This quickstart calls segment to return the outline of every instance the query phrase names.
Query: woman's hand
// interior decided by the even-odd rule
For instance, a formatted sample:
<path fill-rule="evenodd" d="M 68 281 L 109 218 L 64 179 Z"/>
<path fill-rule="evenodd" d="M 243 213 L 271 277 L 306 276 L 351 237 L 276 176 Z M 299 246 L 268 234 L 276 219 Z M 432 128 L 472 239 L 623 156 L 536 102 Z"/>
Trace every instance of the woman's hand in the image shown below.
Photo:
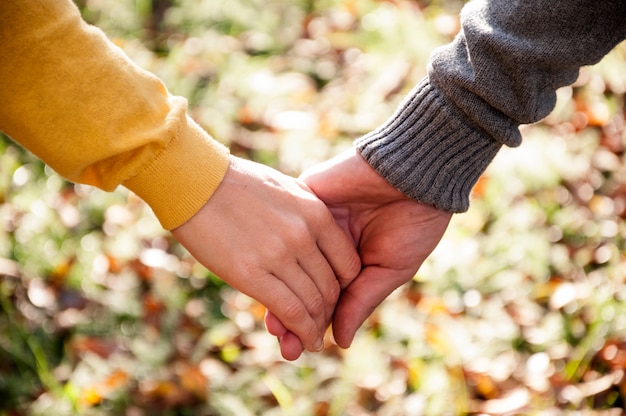
<path fill-rule="evenodd" d="M 298 347 L 313 351 L 323 349 L 323 335 L 330 322 L 341 288 L 347 287 L 360 271 L 359 258 L 349 238 L 336 223 L 326 206 L 301 182 L 263 165 L 233 157 L 228 172 L 216 192 L 202 209 L 186 223 L 171 232 L 197 260 L 234 288 L 252 297 L 264 305 L 300 343 Z"/>

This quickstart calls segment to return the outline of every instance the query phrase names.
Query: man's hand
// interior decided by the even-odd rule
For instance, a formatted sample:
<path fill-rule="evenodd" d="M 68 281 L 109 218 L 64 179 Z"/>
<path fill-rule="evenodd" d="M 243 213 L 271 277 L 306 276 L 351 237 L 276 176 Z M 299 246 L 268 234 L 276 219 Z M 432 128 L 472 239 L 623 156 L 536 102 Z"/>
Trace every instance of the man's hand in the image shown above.
<path fill-rule="evenodd" d="M 323 335 L 330 322 L 340 291 L 352 281 L 360 270 L 359 258 L 349 238 L 336 223 L 325 205 L 301 182 L 262 165 L 233 157 L 228 172 L 213 196 L 195 216 L 171 232 L 196 259 L 234 288 L 256 299 L 275 315 L 290 332 L 308 351 L 319 351 L 323 346 Z"/>
<path fill-rule="evenodd" d="M 407 197 L 384 180 L 354 149 L 303 173 L 301 178 L 331 210 L 337 222 L 353 241 L 361 258 L 362 269 L 358 276 L 342 291 L 332 319 L 334 339 L 340 347 L 348 348 L 361 324 L 386 297 L 397 288 L 412 279 L 423 262 L 439 242 L 449 223 L 451 214 L 417 202 Z M 265 321 L 269 332 L 279 337 L 283 355 L 293 356 L 302 351 L 298 338 L 289 333 L 278 318 L 269 312 Z"/>

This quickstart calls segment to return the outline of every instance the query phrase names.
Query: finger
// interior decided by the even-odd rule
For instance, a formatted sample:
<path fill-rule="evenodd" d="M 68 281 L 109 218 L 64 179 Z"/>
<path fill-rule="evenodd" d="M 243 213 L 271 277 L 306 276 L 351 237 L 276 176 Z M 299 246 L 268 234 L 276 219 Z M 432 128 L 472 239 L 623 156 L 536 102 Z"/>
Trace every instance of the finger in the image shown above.
<path fill-rule="evenodd" d="M 339 289 L 333 291 L 333 285 L 337 285 L 333 275 L 320 252 L 318 256 L 322 258 L 323 264 L 316 269 L 309 271 L 306 269 L 311 268 L 311 263 L 316 263 L 316 261 L 309 258 L 303 261 L 304 265 L 297 263 L 285 265 L 278 275 L 283 281 L 300 300 L 305 307 L 311 317 L 316 323 L 321 337 L 324 333 L 339 295 Z M 332 310 L 328 310 L 328 303 L 332 303 Z M 311 258 L 317 257 L 312 253 Z"/>
<path fill-rule="evenodd" d="M 284 284 L 280 285 L 292 293 L 286 300 L 277 299 L 274 293 L 267 293 L 263 296 L 271 299 L 265 306 L 273 312 L 286 328 L 298 336 L 307 350 L 312 351 L 320 351 L 323 347 L 323 335 L 328 324 L 326 302 L 316 285 L 308 274 L 303 270 L 299 264 L 294 262 L 285 264 L 281 270 L 274 275 Z M 312 320 L 314 327 L 308 325 Z"/>
<path fill-rule="evenodd" d="M 267 330 L 269 334 L 279 337 L 285 334 L 288 330 L 273 313 L 268 310 L 266 310 L 264 318 L 265 325 Z"/>
<path fill-rule="evenodd" d="M 359 273 L 361 268 L 361 262 L 352 240 L 341 228 L 334 220 L 332 216 L 329 212 L 325 220 L 325 225 L 320 229 L 324 230 L 317 236 L 317 244 L 319 248 L 332 268 L 341 288 L 346 288 L 356 277 Z"/>
<path fill-rule="evenodd" d="M 318 199 L 319 209 L 314 209 L 309 211 L 316 213 L 311 230 L 315 233 L 317 245 L 319 249 L 323 254 L 330 265 L 339 283 L 341 288 L 345 288 L 356 277 L 360 270 L 361 266 L 360 258 L 355 248 L 355 242 L 350 232 L 347 219 L 348 214 L 344 209 L 341 213 L 341 227 L 336 221 L 329 209 L 322 201 Z M 317 198 L 314 191 L 305 183 L 300 180 L 299 186 L 312 194 Z"/>
<path fill-rule="evenodd" d="M 278 340 L 283 358 L 292 361 L 297 359 L 305 349 L 297 336 L 285 328 L 277 317 L 269 311 L 266 311 L 265 318 L 264 318 L 266 327 L 269 333 L 276 336 Z"/>
<path fill-rule="evenodd" d="M 300 266 L 316 286 L 324 302 L 324 313 L 320 328 L 323 334 L 329 325 L 341 290 L 340 286 L 333 270 L 316 244 L 309 249 L 309 253 L 303 254 L 298 259 Z"/>
<path fill-rule="evenodd" d="M 359 275 L 342 293 L 336 307 L 332 325 L 334 338 L 339 347 L 348 348 L 351 344 L 357 331 L 363 323 L 383 300 L 397 288 L 411 279 L 412 274 L 382 268 L 377 266 L 368 266 Z"/>
<path fill-rule="evenodd" d="M 297 336 L 289 331 L 280 337 L 278 337 L 281 351 L 281 355 L 287 360 L 292 361 L 298 359 L 304 350 L 302 344 Z"/>

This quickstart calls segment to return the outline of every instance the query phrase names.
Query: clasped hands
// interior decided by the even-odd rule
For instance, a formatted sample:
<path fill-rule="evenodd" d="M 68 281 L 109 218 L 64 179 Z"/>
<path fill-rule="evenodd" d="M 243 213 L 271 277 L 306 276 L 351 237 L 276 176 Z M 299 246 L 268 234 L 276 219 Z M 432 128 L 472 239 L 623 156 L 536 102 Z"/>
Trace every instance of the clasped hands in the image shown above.
<path fill-rule="evenodd" d="M 323 348 L 323 336 L 331 323 L 335 341 L 341 348 L 348 348 L 361 324 L 390 293 L 413 278 L 418 269 L 440 240 L 449 222 L 451 214 L 411 200 L 386 182 L 354 149 L 304 172 L 299 181 L 257 163 L 234 158 L 224 179 L 208 203 L 191 220 L 171 232 L 194 257 L 234 288 L 254 298 L 268 309 L 265 320 L 267 330 L 278 338 L 283 358 L 296 360 L 304 350 L 319 351 Z"/>

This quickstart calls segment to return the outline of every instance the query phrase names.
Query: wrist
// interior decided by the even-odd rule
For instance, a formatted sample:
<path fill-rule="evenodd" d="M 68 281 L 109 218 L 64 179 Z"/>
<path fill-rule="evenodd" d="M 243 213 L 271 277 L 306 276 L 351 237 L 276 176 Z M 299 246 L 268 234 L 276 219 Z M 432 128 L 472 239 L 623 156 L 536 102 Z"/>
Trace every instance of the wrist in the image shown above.
<path fill-rule="evenodd" d="M 448 212 L 462 212 L 468 210 L 470 193 L 474 185 L 498 151 L 501 145 L 479 130 L 468 123 L 439 93 L 426 79 L 417 85 L 397 111 L 383 126 L 354 142 L 357 150 L 372 168 L 394 187 L 412 199 Z"/>
<path fill-rule="evenodd" d="M 134 192 L 148 204 L 165 229 L 171 230 L 185 223 L 201 210 L 220 185 L 229 167 L 230 160 L 228 149 L 208 136 L 196 123 L 189 119 L 182 135 L 176 138 L 139 174 L 123 183 L 124 186 Z"/>

